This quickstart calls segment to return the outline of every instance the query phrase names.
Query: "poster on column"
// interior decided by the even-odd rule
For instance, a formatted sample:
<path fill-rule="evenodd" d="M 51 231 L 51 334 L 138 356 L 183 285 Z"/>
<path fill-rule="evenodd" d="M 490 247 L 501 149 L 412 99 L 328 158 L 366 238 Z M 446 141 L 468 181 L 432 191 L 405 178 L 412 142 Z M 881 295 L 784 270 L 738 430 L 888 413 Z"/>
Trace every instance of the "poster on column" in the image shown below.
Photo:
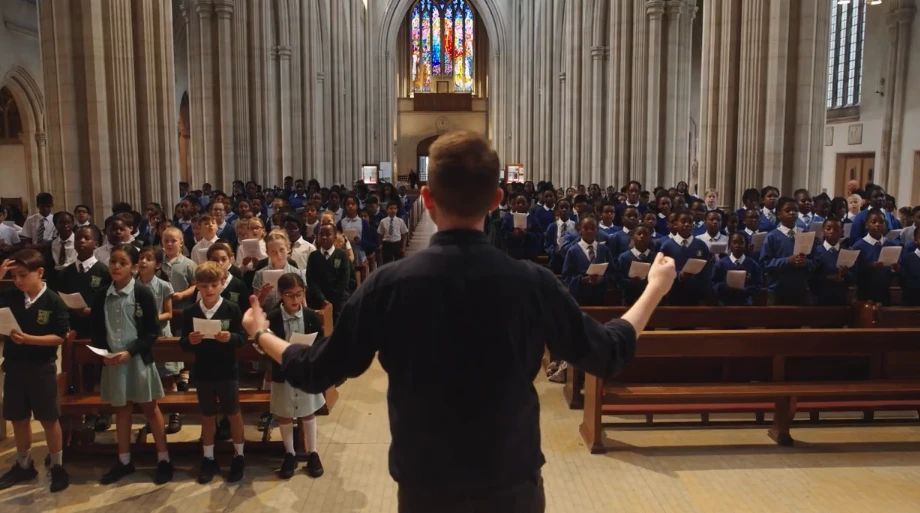
<path fill-rule="evenodd" d="M 365 185 L 370 185 L 377 184 L 378 178 L 378 169 L 376 165 L 363 165 L 362 168 L 362 172 L 361 176 L 363 181 Z"/>
<path fill-rule="evenodd" d="M 511 164 L 506 167 L 506 182 L 511 183 L 523 183 L 526 181 L 525 176 L 525 172 L 523 164 Z"/>
<path fill-rule="evenodd" d="M 392 162 L 380 162 L 378 174 L 378 178 L 381 183 L 393 183 L 393 169 Z"/>

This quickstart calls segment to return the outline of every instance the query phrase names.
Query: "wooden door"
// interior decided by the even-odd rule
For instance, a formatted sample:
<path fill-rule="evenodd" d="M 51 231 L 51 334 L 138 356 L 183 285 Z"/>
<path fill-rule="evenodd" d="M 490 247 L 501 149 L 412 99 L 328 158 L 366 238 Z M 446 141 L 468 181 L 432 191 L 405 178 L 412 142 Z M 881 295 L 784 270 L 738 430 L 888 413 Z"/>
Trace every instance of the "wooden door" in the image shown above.
<path fill-rule="evenodd" d="M 836 195 L 844 195 L 846 192 L 846 185 L 849 181 L 854 180 L 858 183 L 860 188 L 864 187 L 866 183 L 874 180 L 874 153 L 862 154 L 837 154 L 837 182 Z"/>

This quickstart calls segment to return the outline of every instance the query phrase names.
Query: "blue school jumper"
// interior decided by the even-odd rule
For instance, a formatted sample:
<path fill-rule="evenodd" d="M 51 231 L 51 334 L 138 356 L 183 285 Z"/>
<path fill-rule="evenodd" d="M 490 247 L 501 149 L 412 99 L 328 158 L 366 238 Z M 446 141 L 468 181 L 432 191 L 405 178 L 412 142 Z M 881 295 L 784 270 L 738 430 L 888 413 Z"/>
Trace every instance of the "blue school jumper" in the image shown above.
<path fill-rule="evenodd" d="M 745 208 L 740 208 L 734 212 L 736 213 L 736 214 L 738 218 L 738 229 L 741 230 L 745 229 L 746 227 L 744 223 L 744 216 L 747 209 Z"/>
<path fill-rule="evenodd" d="M 563 225 L 563 221 L 560 219 L 551 224 L 547 227 L 544 235 L 543 244 L 544 251 L 549 257 L 550 268 L 553 270 L 554 274 L 561 274 L 566 252 L 556 251 L 560 248 L 558 235 L 560 229 Z M 564 222 L 566 227 L 563 236 L 563 243 L 566 236 L 571 233 L 577 235 L 576 223 L 571 220 Z"/>
<path fill-rule="evenodd" d="M 853 246 L 867 235 L 866 222 L 868 214 L 872 207 L 869 207 L 856 215 L 853 219 L 853 225 L 849 238 L 850 242 Z M 884 234 L 887 234 L 890 229 L 901 229 L 901 224 L 897 217 L 881 208 L 881 213 L 885 216 L 887 224 L 887 229 L 885 229 Z"/>
<path fill-rule="evenodd" d="M 618 232 L 622 231 L 622 227 L 614 225 L 607 227 L 598 222 L 598 232 L 602 232 L 606 235 L 608 239 L 613 236 Z"/>
<path fill-rule="evenodd" d="M 746 228 L 740 231 L 746 239 L 746 243 L 749 247 L 753 245 L 753 234 L 758 232 L 748 233 Z M 762 245 L 761 248 L 757 250 L 750 250 L 748 255 L 759 263 L 761 262 Z"/>
<path fill-rule="evenodd" d="M 698 223 L 694 222 L 691 233 L 691 237 L 696 237 L 703 234 L 707 232 L 707 229 L 704 222 L 700 222 Z"/>
<path fill-rule="evenodd" d="M 628 252 L 631 248 L 631 243 L 632 231 L 627 232 L 625 227 L 611 237 L 607 239 L 606 245 L 613 255 L 617 255 L 617 258 L 625 252 Z"/>
<path fill-rule="evenodd" d="M 667 217 L 659 213 L 656 215 L 655 236 L 658 237 L 665 237 L 671 233 L 667 225 Z"/>
<path fill-rule="evenodd" d="M 527 227 L 522 237 L 516 237 L 513 235 L 514 231 L 514 216 L 510 212 L 502 221 L 501 234 L 502 232 L 502 239 L 509 255 L 513 258 L 518 259 L 533 259 L 539 254 L 542 246 L 543 234 L 539 229 L 539 225 L 534 216 L 527 215 Z"/>
<path fill-rule="evenodd" d="M 901 257 L 900 283 L 902 290 L 902 304 L 905 306 L 920 306 L 920 249 L 914 247 L 913 251 L 903 253 Z"/>
<path fill-rule="evenodd" d="M 796 220 L 796 227 L 799 228 L 802 232 L 806 232 L 811 231 L 811 225 L 816 222 L 824 224 L 825 219 L 824 217 L 812 213 L 804 217 L 801 215 L 798 216 Z"/>
<path fill-rule="evenodd" d="M 668 303 L 673 306 L 697 306 L 704 303 L 708 297 L 711 286 L 711 276 L 712 268 L 709 249 L 705 243 L 697 239 L 684 239 L 678 240 L 679 234 L 673 239 L 665 241 L 661 248 L 660 252 L 675 260 L 675 265 L 678 275 L 671 290 L 668 295 Z M 706 260 L 708 264 L 700 273 L 682 281 L 679 276 L 680 271 L 690 258 Z M 687 242 L 687 246 L 683 246 L 682 242 Z"/>
<path fill-rule="evenodd" d="M 642 216 L 647 212 L 648 208 L 647 204 L 641 202 L 636 205 L 631 205 L 626 202 L 615 205 L 615 215 L 614 224 L 618 226 L 623 226 L 622 219 L 623 213 L 628 206 L 633 206 L 637 208 L 639 213 L 639 219 L 641 220 Z"/>
<path fill-rule="evenodd" d="M 654 261 L 657 252 L 651 245 L 645 254 L 641 254 L 634 248 L 622 253 L 617 257 L 616 266 L 616 284 L 623 292 L 623 306 L 632 306 L 643 293 L 647 285 L 647 280 L 637 281 L 629 278 L 629 273 L 632 262 L 635 261 L 646 263 L 650 263 Z"/>
<path fill-rule="evenodd" d="M 546 231 L 550 225 L 555 224 L 555 213 L 552 208 L 548 209 L 543 205 L 537 205 L 535 209 L 531 213 L 536 219 L 542 232 Z"/>
<path fill-rule="evenodd" d="M 855 266 L 851 267 L 845 278 L 841 281 L 833 281 L 826 278 L 838 274 L 838 267 L 837 262 L 840 249 L 846 249 L 841 241 L 837 247 L 832 247 L 826 242 L 816 245 L 810 257 L 814 264 L 814 270 L 810 284 L 814 306 L 844 306 L 848 304 L 847 298 L 850 286 L 856 282 Z"/>
<path fill-rule="evenodd" d="M 581 239 L 580 234 L 577 232 L 569 232 L 564 235 L 562 246 L 562 254 L 565 255 L 572 246 L 578 243 Z M 596 234 L 596 241 L 601 244 L 606 245 L 611 249 L 608 243 L 610 239 L 604 232 L 598 231 Z"/>
<path fill-rule="evenodd" d="M 805 266 L 796 267 L 788 263 L 788 258 L 793 256 L 795 242 L 793 237 L 788 236 L 795 230 L 788 231 L 785 227 L 781 227 L 768 234 L 762 246 L 760 262 L 767 277 L 768 290 L 776 295 L 776 304 L 791 305 L 798 305 L 807 304 L 808 281 L 815 262 L 807 259 Z"/>
<path fill-rule="evenodd" d="M 776 229 L 777 229 L 779 225 L 779 221 L 774 212 L 773 212 L 773 217 L 772 221 L 764 212 L 761 208 L 761 215 L 760 222 L 757 232 L 771 232 Z"/>
<path fill-rule="evenodd" d="M 230 222 L 225 222 L 223 230 L 218 230 L 217 235 L 216 233 L 218 239 L 222 239 L 228 241 L 232 249 L 236 252 L 238 245 L 238 239 L 236 229 L 232 226 Z"/>
<path fill-rule="evenodd" d="M 874 301 L 887 306 L 891 305 L 890 290 L 891 282 L 893 274 L 890 266 L 875 268 L 871 265 L 878 261 L 882 247 L 899 246 L 895 243 L 889 240 L 870 242 L 864 238 L 856 241 L 853 245 L 853 249 L 860 251 L 857 263 L 856 275 L 857 291 L 857 299 L 861 301 Z"/>
<path fill-rule="evenodd" d="M 614 275 L 614 264 L 609 249 L 598 241 L 594 241 L 595 257 L 593 261 L 589 261 L 588 256 L 581 245 L 581 238 L 579 242 L 571 246 L 566 253 L 562 274 L 563 280 L 567 283 L 569 290 L 573 297 L 580 306 L 604 306 L 608 284 L 612 283 Z M 582 281 L 591 263 L 608 263 L 604 277 L 598 285 L 591 285 Z"/>
<path fill-rule="evenodd" d="M 712 287 L 720 305 L 749 306 L 753 304 L 753 297 L 759 293 L 762 288 L 763 279 L 761 266 L 752 258 L 742 255 L 741 259 L 734 260 L 733 254 L 722 258 L 714 265 L 712 280 Z M 746 271 L 745 289 L 735 289 L 728 286 L 727 277 L 729 271 Z"/>

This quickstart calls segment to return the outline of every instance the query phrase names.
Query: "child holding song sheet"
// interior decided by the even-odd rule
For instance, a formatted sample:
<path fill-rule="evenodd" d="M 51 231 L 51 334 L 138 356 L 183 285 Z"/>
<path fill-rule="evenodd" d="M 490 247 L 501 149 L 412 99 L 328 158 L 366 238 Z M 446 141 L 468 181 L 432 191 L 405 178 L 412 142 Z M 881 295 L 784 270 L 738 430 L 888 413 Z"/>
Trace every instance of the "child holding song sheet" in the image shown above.
<path fill-rule="evenodd" d="M 617 257 L 616 274 L 618 287 L 623 291 L 623 306 L 632 306 L 645 290 L 648 272 L 657 252 L 651 247 L 652 241 L 652 233 L 647 226 L 641 225 L 634 230 L 632 236 L 632 248 L 624 252 Z"/>
<path fill-rule="evenodd" d="M 853 244 L 853 249 L 860 251 L 856 269 L 857 283 L 857 299 L 861 301 L 874 301 L 887 306 L 891 305 L 890 290 L 892 276 L 900 271 L 899 261 L 901 249 L 894 241 L 885 239 L 884 235 L 887 229 L 886 217 L 881 210 L 877 209 L 868 212 L 865 217 L 865 227 L 867 234 Z"/>
<path fill-rule="evenodd" d="M 752 305 L 754 296 L 759 292 L 762 286 L 762 269 L 756 261 L 746 255 L 747 247 L 747 241 L 743 234 L 736 232 L 730 236 L 730 254 L 720 259 L 715 265 L 712 279 L 713 289 L 720 305 Z"/>
<path fill-rule="evenodd" d="M 610 251 L 606 245 L 602 245 L 596 240 L 597 222 L 593 216 L 585 215 L 579 219 L 579 232 L 582 238 L 567 251 L 564 263 L 562 276 L 575 300 L 582 306 L 604 306 L 608 283 L 612 282 L 613 270 L 609 265 L 612 260 Z"/>

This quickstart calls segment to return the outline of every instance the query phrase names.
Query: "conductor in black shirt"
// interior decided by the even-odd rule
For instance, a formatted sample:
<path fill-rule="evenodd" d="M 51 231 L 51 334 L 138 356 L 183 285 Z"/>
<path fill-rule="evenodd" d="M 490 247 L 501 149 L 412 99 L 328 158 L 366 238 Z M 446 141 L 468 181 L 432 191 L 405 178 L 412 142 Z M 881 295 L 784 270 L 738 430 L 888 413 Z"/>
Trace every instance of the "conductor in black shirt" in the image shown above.
<path fill-rule="evenodd" d="M 519 513 L 544 512 L 545 505 L 541 468 L 545 462 L 540 445 L 539 402 L 533 383 L 540 369 L 544 348 L 587 372 L 601 376 L 615 375 L 634 355 L 637 335 L 645 326 L 655 306 L 668 291 L 675 277 L 674 262 L 660 254 L 649 272 L 646 292 L 622 318 L 603 325 L 585 315 L 552 272 L 531 262 L 513 260 L 488 243 L 481 219 L 500 204 L 499 159 L 487 140 L 476 134 L 457 132 L 444 135 L 431 146 L 428 185 L 420 191 L 426 207 L 439 228 L 427 250 L 375 270 L 347 302 L 331 336 L 310 346 L 288 344 L 268 330 L 268 322 L 256 301 L 244 317 L 244 326 L 259 348 L 281 364 L 286 381 L 308 393 L 318 393 L 347 378 L 355 378 L 367 370 L 376 355 L 389 378 L 388 406 L 392 443 L 389 453 L 389 470 L 397 484 L 400 513 Z"/>

